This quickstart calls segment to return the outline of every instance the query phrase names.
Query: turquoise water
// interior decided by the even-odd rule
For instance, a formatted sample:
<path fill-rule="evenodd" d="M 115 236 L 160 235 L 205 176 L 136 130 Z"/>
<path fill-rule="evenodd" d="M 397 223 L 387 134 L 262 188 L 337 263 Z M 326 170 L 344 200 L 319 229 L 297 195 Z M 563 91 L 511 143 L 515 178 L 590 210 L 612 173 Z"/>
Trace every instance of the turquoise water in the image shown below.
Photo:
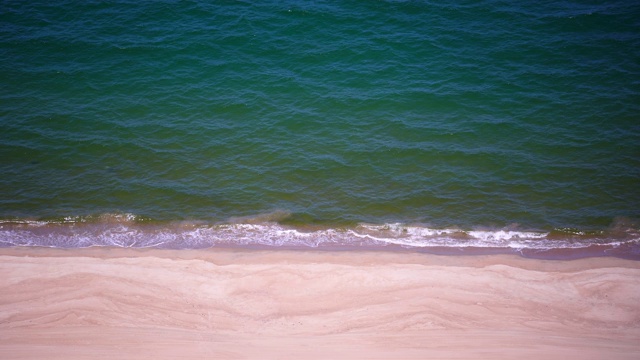
<path fill-rule="evenodd" d="M 377 242 L 391 238 L 401 246 L 429 246 L 568 247 L 598 244 L 636 244 L 640 238 L 640 7 L 636 2 L 538 1 L 512 2 L 489 0 L 436 3 L 421 1 L 258 1 L 127 1 L 1 2 L 0 7 L 0 220 L 0 243 L 14 245 L 83 246 L 95 245 L 154 246 L 173 241 L 175 247 L 200 247 L 222 242 L 293 245 L 312 232 L 314 240 L 304 244 Z"/>

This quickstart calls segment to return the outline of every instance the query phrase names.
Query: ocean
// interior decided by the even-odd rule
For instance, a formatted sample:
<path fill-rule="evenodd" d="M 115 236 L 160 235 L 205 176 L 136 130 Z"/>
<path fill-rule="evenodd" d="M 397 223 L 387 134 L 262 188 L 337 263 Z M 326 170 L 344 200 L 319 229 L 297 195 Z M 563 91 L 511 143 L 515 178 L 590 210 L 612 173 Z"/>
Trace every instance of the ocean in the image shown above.
<path fill-rule="evenodd" d="M 35 1 L 1 1 L 0 7 L 0 246 L 209 248 L 216 247 L 406 250 L 439 253 L 518 253 L 529 257 L 560 258 L 611 256 L 640 259 L 640 3 L 632 1 L 226 1 Z"/>

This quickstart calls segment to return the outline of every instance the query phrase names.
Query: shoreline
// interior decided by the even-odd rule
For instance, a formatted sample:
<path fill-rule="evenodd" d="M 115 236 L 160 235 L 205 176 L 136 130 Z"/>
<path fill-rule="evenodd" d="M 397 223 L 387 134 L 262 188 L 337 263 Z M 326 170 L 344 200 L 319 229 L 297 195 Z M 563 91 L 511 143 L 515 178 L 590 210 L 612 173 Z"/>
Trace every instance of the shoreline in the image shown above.
<path fill-rule="evenodd" d="M 315 247 L 282 245 L 233 245 L 228 244 L 201 248 L 129 247 L 119 246 L 97 245 L 82 247 L 63 247 L 32 245 L 27 245 L 0 247 L 0 253 L 4 250 L 15 253 L 20 253 L 24 252 L 29 254 L 45 252 L 50 250 L 53 254 L 73 252 L 73 254 L 101 254 L 108 257 L 111 252 L 119 254 L 129 253 L 140 254 L 147 252 L 158 252 L 155 254 L 172 254 L 179 257 L 189 254 L 203 254 L 233 252 L 243 253 L 274 252 L 284 253 L 288 252 L 299 253 L 347 253 L 352 252 L 359 253 L 402 254 L 407 257 L 419 256 L 434 257 L 500 257 L 511 258 L 515 257 L 524 259 L 546 261 L 571 261 L 596 258 L 605 259 L 609 258 L 640 262 L 640 252 L 629 246 L 615 247 L 611 245 L 593 245 L 578 248 L 520 249 L 497 247 L 482 247 L 434 246 L 418 248 L 409 248 L 397 245 L 375 246 L 365 245 L 357 246 L 337 245 L 339 246 L 324 245 Z"/>
<path fill-rule="evenodd" d="M 347 248 L 343 247 L 329 248 L 273 247 L 247 246 L 222 246 L 199 249 L 135 248 L 96 246 L 80 248 L 62 248 L 35 246 L 0 247 L 0 256 L 49 257 L 84 257 L 110 259 L 121 258 L 154 258 L 184 260 L 199 260 L 227 265 L 237 261 L 250 262 L 273 255 L 279 259 L 297 259 L 300 263 L 310 259 L 321 259 L 325 261 L 346 264 L 359 263 L 358 259 L 364 254 L 367 260 L 375 259 L 381 263 L 440 265 L 467 267 L 477 267 L 489 264 L 500 264 L 525 268 L 531 270 L 552 271 L 577 270 L 592 267 L 609 267 L 640 268 L 640 260 L 611 256 L 557 257 L 546 258 L 524 256 L 518 252 L 506 253 L 494 251 L 489 248 L 479 248 L 480 252 L 475 252 L 476 248 L 466 251 L 455 252 L 456 248 L 433 252 L 419 251 L 401 248 L 370 248 L 366 247 L 356 248 Z"/>
<path fill-rule="evenodd" d="M 348 226 L 341 226 L 301 224 L 294 225 L 271 222 L 273 216 L 285 216 L 279 213 L 269 214 L 252 218 L 240 218 L 228 223 L 218 223 L 199 221 L 160 221 L 142 220 L 133 214 L 104 214 L 87 217 L 67 217 L 57 220 L 0 220 L 0 247 L 39 247 L 72 249 L 96 247 L 173 249 L 174 250 L 243 249 L 277 251 L 287 250 L 415 252 L 437 255 L 516 255 L 528 258 L 556 260 L 568 260 L 593 257 L 615 257 L 640 261 L 640 243 L 635 225 L 629 225 L 621 219 L 609 228 L 598 231 L 580 231 L 576 229 L 533 230 L 510 228 L 479 228 L 475 230 L 454 228 L 434 228 L 420 224 L 388 223 L 377 224 L 359 223 Z"/>
<path fill-rule="evenodd" d="M 529 259 L 514 255 L 444 256 L 402 252 L 218 249 L 176 250 L 101 248 L 71 249 L 31 248 L 1 248 L 0 253 L 0 343 L 0 352 L 16 359 L 55 358 L 139 358 L 146 355 L 161 358 L 312 358 L 386 359 L 409 358 L 539 358 L 562 359 L 579 352 L 583 358 L 633 359 L 640 355 L 640 262 L 611 257 L 556 261 Z"/>

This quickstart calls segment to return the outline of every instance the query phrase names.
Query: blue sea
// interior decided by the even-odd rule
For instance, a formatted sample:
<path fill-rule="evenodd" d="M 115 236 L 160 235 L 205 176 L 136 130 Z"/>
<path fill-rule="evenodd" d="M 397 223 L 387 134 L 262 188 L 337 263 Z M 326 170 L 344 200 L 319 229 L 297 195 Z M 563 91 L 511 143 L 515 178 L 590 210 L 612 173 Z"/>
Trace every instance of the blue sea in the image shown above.
<path fill-rule="evenodd" d="M 71 248 L 95 246 L 182 248 L 218 247 L 410 250 L 437 253 L 517 253 L 533 257 L 617 256 L 640 259 L 640 3 L 633 1 L 174 1 L 6 1 L 0 3 L 0 247 L 39 246 Z"/>

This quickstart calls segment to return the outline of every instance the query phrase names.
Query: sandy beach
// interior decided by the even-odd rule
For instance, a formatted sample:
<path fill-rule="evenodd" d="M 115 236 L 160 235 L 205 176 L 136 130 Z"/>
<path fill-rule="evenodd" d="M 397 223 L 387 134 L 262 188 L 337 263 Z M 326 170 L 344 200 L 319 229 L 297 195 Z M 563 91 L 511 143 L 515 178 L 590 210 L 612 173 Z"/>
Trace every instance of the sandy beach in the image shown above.
<path fill-rule="evenodd" d="M 563 359 L 578 356 L 582 359 L 636 359 L 640 357 L 640 262 L 609 258 L 594 258 L 570 261 L 529 260 L 513 256 L 438 256 L 408 253 L 347 251 L 341 252 L 297 251 L 201 250 L 197 251 L 139 250 L 98 248 L 65 250 L 36 248 L 6 248 L 0 250 L 0 352 L 2 359 L 297 359 Z"/>

